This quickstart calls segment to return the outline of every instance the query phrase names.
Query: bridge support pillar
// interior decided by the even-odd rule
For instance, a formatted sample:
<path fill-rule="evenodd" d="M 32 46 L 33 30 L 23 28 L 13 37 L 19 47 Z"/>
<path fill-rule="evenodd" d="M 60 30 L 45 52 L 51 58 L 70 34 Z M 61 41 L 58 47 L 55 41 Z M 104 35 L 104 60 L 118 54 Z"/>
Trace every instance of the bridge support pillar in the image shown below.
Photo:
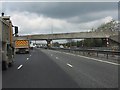
<path fill-rule="evenodd" d="M 47 42 L 47 48 L 51 48 L 51 43 L 52 39 L 48 39 L 46 40 Z"/>

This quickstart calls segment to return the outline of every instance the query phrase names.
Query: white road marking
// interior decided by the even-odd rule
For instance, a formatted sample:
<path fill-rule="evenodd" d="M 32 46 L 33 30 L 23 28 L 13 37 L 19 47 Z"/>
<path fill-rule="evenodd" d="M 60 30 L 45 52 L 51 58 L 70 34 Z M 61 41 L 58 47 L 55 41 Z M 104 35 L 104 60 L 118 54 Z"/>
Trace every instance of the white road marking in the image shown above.
<path fill-rule="evenodd" d="M 71 64 L 67 63 L 67 64 L 69 67 L 73 67 Z"/>
<path fill-rule="evenodd" d="M 53 56 L 52 53 L 51 56 Z"/>
<path fill-rule="evenodd" d="M 110 64 L 115 65 L 120 65 L 120 64 L 112 62 L 100 60 L 101 59 L 97 59 L 84 56 L 71 54 L 67 53 L 67 54 L 75 56 L 77 56 L 89 59 L 96 61 L 97 61 Z M 65 53 L 65 52 L 64 51 L 64 53 Z"/>
<path fill-rule="evenodd" d="M 81 57 L 93 60 L 101 62 L 110 64 L 115 65 L 120 65 L 120 64 L 112 62 L 106 61 L 105 61 L 98 59 L 87 57 L 78 55 L 80 56 L 78 57 Z"/>
<path fill-rule="evenodd" d="M 29 58 L 26 59 L 29 60 Z"/>
<path fill-rule="evenodd" d="M 58 57 L 55 58 L 58 59 Z"/>
<path fill-rule="evenodd" d="M 31 58 L 31 55 L 30 56 Z"/>
<path fill-rule="evenodd" d="M 70 55 L 77 56 L 89 59 L 100 62 L 110 64 L 119 66 L 117 65 L 120 65 L 120 64 L 112 62 L 102 60 L 93 58 L 88 57 L 79 55 L 77 55 L 69 53 L 63 52 L 64 53 Z M 59 53 L 61 51 L 54 51 Z"/>
<path fill-rule="evenodd" d="M 23 65 L 20 65 L 17 69 L 19 70 Z"/>
<path fill-rule="evenodd" d="M 76 56 L 75 54 L 74 56 Z"/>

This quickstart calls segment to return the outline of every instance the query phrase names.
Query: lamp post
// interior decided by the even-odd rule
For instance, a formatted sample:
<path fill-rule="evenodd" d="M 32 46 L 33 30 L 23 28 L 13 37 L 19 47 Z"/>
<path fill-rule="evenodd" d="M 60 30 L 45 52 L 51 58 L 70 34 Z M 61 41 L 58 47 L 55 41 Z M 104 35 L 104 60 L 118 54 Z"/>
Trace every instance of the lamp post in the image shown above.
<path fill-rule="evenodd" d="M 84 38 L 82 41 L 82 47 L 84 47 Z"/>
<path fill-rule="evenodd" d="M 53 23 L 52 21 L 51 30 L 52 37 L 51 40 L 53 37 Z M 53 39 L 51 42 L 51 47 L 53 47 Z"/>

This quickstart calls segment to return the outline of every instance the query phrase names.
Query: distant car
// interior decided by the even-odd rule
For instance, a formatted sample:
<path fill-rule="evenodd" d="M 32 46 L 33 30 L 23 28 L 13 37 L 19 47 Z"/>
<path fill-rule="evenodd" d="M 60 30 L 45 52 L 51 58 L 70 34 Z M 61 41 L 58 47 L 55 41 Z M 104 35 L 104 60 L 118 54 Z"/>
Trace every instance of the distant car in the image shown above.
<path fill-rule="evenodd" d="M 38 48 L 40 48 L 40 46 L 35 46 Z"/>
<path fill-rule="evenodd" d="M 64 46 L 62 45 L 60 45 L 60 48 L 64 48 Z"/>
<path fill-rule="evenodd" d="M 33 50 L 34 46 L 32 42 L 30 45 L 30 49 Z"/>
<path fill-rule="evenodd" d="M 46 49 L 47 49 L 47 47 L 43 47 Z"/>
<path fill-rule="evenodd" d="M 30 47 L 31 50 L 33 50 L 33 47 Z"/>

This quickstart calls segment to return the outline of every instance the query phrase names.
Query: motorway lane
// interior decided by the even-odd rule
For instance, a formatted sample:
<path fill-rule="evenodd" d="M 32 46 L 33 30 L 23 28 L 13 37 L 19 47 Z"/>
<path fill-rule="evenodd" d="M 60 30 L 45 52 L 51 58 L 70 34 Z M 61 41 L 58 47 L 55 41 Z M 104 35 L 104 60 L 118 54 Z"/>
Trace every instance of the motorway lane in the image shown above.
<path fill-rule="evenodd" d="M 38 49 L 34 49 L 30 54 L 19 54 L 15 56 L 15 60 L 16 60 L 13 67 L 10 68 L 6 71 L 2 72 L 2 84 L 3 88 L 77 88 L 79 87 L 77 83 L 63 70 L 52 60 L 45 54 L 39 50 Z"/>
<path fill-rule="evenodd" d="M 84 58 L 76 55 L 70 54 L 65 53 L 56 51 L 48 50 L 41 49 L 41 51 L 45 53 L 47 55 L 55 62 L 67 73 L 78 83 L 81 88 L 117 88 L 118 86 L 118 65 L 111 64 L 102 62 L 96 61 L 89 59 Z"/>

